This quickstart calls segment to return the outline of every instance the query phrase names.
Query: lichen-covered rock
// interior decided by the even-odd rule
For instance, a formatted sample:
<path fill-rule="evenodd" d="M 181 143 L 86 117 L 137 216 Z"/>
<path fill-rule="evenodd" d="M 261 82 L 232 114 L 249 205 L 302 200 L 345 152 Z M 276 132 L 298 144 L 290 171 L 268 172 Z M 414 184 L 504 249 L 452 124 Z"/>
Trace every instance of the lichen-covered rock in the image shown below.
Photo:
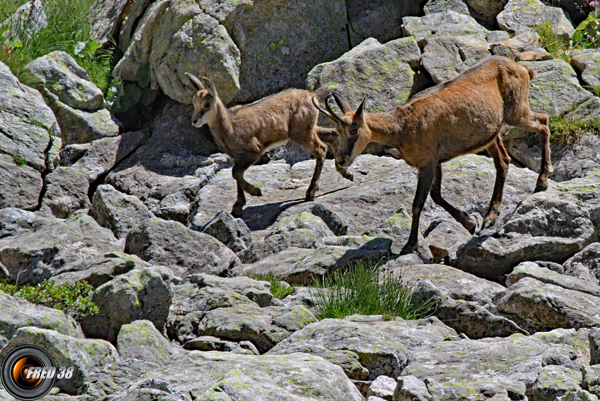
<path fill-rule="evenodd" d="M 456 251 L 461 245 L 467 242 L 472 238 L 472 234 L 458 222 L 454 220 L 443 220 L 436 225 L 434 229 L 429 232 L 426 238 L 426 242 L 433 257 L 434 262 L 439 262 L 452 260 L 456 260 Z"/>
<path fill-rule="evenodd" d="M 112 186 L 104 184 L 99 186 L 93 195 L 90 213 L 101 226 L 111 229 L 117 238 L 125 238 L 131 229 L 142 222 L 155 218 L 155 217 L 137 197 L 130 195 L 126 195 L 114 189 Z"/>
<path fill-rule="evenodd" d="M 130 359 L 147 361 L 161 364 L 169 362 L 173 357 L 175 352 L 170 343 L 156 328 L 152 322 L 145 320 L 136 320 L 131 323 L 121 326 L 116 343 L 119 354 L 122 359 Z"/>
<path fill-rule="evenodd" d="M 31 326 L 39 328 L 54 330 L 62 334 L 78 338 L 82 338 L 83 334 L 77 324 L 72 318 L 61 311 L 55 309 L 33 304 L 19 297 L 14 297 L 0 292 L 0 336 L 10 339 L 19 328 Z"/>
<path fill-rule="evenodd" d="M 63 144 L 80 143 L 90 142 L 97 139 L 119 135 L 120 129 L 120 123 L 104 106 L 104 98 L 100 89 L 92 82 L 87 73 L 70 55 L 61 51 L 56 51 L 32 61 L 25 67 L 34 78 L 34 85 L 40 88 L 41 92 L 56 116 L 61 129 Z"/>
<path fill-rule="evenodd" d="M 198 273 L 208 273 L 221 275 L 227 272 L 240 261 L 237 256 L 223 244 L 211 236 L 188 229 L 179 222 L 164 220 L 156 218 L 143 221 L 130 230 L 126 238 L 125 251 L 134 254 L 151 263 L 163 265 L 171 268 L 177 276 L 183 276 Z"/>
<path fill-rule="evenodd" d="M 218 352 L 202 352 L 196 351 L 179 358 L 176 362 L 148 372 L 135 378 L 129 387 L 112 396 L 109 400 L 138 400 L 149 395 L 172 398 L 157 398 L 163 400 L 181 400 L 185 398 L 177 398 L 172 394 L 183 394 L 177 397 L 188 397 L 190 393 L 196 400 L 242 400 L 257 401 L 267 399 L 290 399 L 302 401 L 360 401 L 364 399 L 360 393 L 339 367 L 318 357 L 302 354 L 288 355 L 284 358 L 276 355 L 257 356 Z M 164 385 L 157 387 L 163 391 L 150 393 L 141 384 L 150 380 Z"/>
<path fill-rule="evenodd" d="M 355 108 L 367 95 L 372 103 L 368 111 L 387 111 L 395 108 L 402 104 L 415 92 L 415 71 L 420 65 L 420 51 L 414 38 L 409 37 L 395 40 L 382 44 L 374 38 L 369 38 L 336 60 L 315 66 L 309 73 L 307 80 L 307 87 L 313 90 L 323 87 L 340 92 L 350 104 Z"/>
<path fill-rule="evenodd" d="M 310 325 L 293 334 L 270 350 L 268 355 L 286 355 L 301 352 L 322 356 L 336 364 L 336 354 L 331 354 L 331 351 L 349 351 L 357 355 L 359 361 L 363 368 L 368 370 L 368 378 L 372 380 L 381 375 L 393 377 L 399 376 L 408 361 L 409 356 L 422 347 L 426 347 L 433 343 L 457 339 L 456 332 L 444 325 L 435 318 L 412 321 L 406 321 L 399 319 L 388 321 L 384 321 L 381 316 L 360 316 L 357 315 L 343 319 L 326 319 Z"/>
<path fill-rule="evenodd" d="M 414 376 L 402 376 L 397 378 L 397 385 L 393 396 L 395 401 L 434 401 L 427 388 L 427 384 Z"/>
<path fill-rule="evenodd" d="M 600 365 L 600 328 L 592 328 L 589 333 L 590 353 L 590 365 Z"/>
<path fill-rule="evenodd" d="M 104 254 L 116 251 L 122 251 L 123 245 L 119 243 L 109 230 L 101 227 L 90 217 L 84 214 L 79 214 L 64 220 L 42 217 L 38 215 L 29 216 L 31 223 L 29 224 L 18 218 L 16 224 L 24 223 L 26 227 L 21 227 L 19 235 L 8 236 L 0 239 L 0 261 L 9 271 L 13 280 L 18 280 L 20 284 L 36 284 L 65 271 L 75 271 L 86 267 L 84 262 L 102 257 Z M 8 215 L 9 221 L 14 219 Z"/>
<path fill-rule="evenodd" d="M 562 366 L 553 366 L 544 366 L 540 371 L 536 380 L 533 384 L 531 392 L 533 401 L 543 401 L 558 398 L 565 395 L 569 392 L 576 392 L 581 389 L 580 384 L 582 379 L 581 372 L 577 372 Z"/>
<path fill-rule="evenodd" d="M 162 331 L 166 323 L 173 294 L 171 289 L 170 278 L 159 269 L 148 268 L 141 270 L 133 270 L 119 276 L 97 288 L 92 296 L 92 301 L 99 307 L 99 313 L 81 318 L 82 327 L 87 336 L 105 339 L 114 343 L 122 325 L 131 323 L 136 320 L 148 320 Z"/>
<path fill-rule="evenodd" d="M 42 329 L 34 327 L 19 328 L 9 343 L 2 351 L 3 355 L 22 345 L 37 345 L 49 353 L 57 367 L 74 367 L 73 376 L 69 379 L 60 379 L 55 382 L 55 386 L 65 393 L 75 395 L 83 393 L 94 374 L 115 365 L 120 359 L 117 351 L 112 344 L 102 340 L 77 338 L 57 332 L 53 330 Z"/>
<path fill-rule="evenodd" d="M 557 328 L 582 328 L 600 325 L 600 315 L 596 312 L 600 306 L 600 297 L 554 285 L 544 283 L 533 278 L 526 277 L 521 279 L 506 290 L 497 301 L 498 310 L 508 315 L 515 316 L 537 331 L 545 331 Z"/>
<path fill-rule="evenodd" d="M 586 49 L 584 50 L 574 50 L 573 56 L 571 60 L 571 65 L 575 67 L 581 74 L 581 79 L 584 83 L 593 87 L 600 87 L 600 50 L 592 49 Z"/>
<path fill-rule="evenodd" d="M 414 36 L 420 47 L 422 47 L 432 39 L 438 36 L 470 36 L 484 41 L 486 40 L 488 31 L 469 15 L 465 15 L 451 10 L 449 11 L 430 14 L 420 17 L 403 17 L 403 29 L 406 36 Z"/>
<path fill-rule="evenodd" d="M 423 66 L 431 76 L 435 84 L 445 81 L 454 77 L 460 73 L 471 67 L 484 58 L 490 56 L 489 45 L 486 41 L 479 38 L 467 36 L 437 36 L 427 41 L 424 49 L 422 59 Z"/>
<path fill-rule="evenodd" d="M 115 38 L 120 26 L 122 20 L 126 17 L 131 6 L 127 0 L 96 0 L 93 4 L 88 12 L 88 20 L 90 20 L 92 36 L 95 41 L 101 45 L 103 45 L 109 41 L 111 37 Z"/>
<path fill-rule="evenodd" d="M 204 226 L 201 229 L 202 232 L 212 236 L 219 240 L 234 252 L 237 253 L 244 251 L 252 245 L 252 234 L 242 219 L 236 219 L 227 212 L 221 210 L 217 215 Z"/>
<path fill-rule="evenodd" d="M 256 355 L 261 354 L 251 341 L 244 341 L 236 342 L 223 340 L 212 336 L 201 336 L 192 339 L 184 343 L 183 348 L 187 350 L 229 352 Z"/>
<path fill-rule="evenodd" d="M 60 148 L 60 140 L 53 136 L 60 136 L 60 130 L 53 112 L 45 103 L 39 92 L 21 84 L 6 65 L 0 62 L 0 130 L 0 208 L 13 207 L 28 209 L 32 209 L 38 206 L 39 198 L 43 185 L 42 173 L 53 169 L 58 155 L 51 151 L 56 142 Z"/>
<path fill-rule="evenodd" d="M 532 31 L 523 33 L 496 43 L 491 44 L 491 50 L 494 55 L 502 56 L 510 58 L 516 61 L 538 61 L 549 60 L 553 58 L 553 56 L 545 50 L 542 46 L 539 36 L 536 32 Z"/>
<path fill-rule="evenodd" d="M 511 33 L 517 34 L 529 31 L 534 27 L 542 24 L 549 23 L 556 34 L 568 40 L 574 31 L 574 28 L 570 20 L 562 9 L 557 7 L 548 6 L 537 0 L 509 0 L 503 11 L 497 15 L 497 22 L 502 29 Z"/>
<path fill-rule="evenodd" d="M 408 365 L 402 372 L 402 376 L 412 375 L 426 382 L 428 390 L 434 400 L 460 399 L 477 400 L 485 393 L 487 398 L 494 398 L 499 400 L 524 399 L 532 396 L 530 389 L 545 361 L 554 360 L 554 364 L 568 367 L 573 365 L 572 356 L 577 360 L 588 353 L 586 329 L 580 331 L 559 329 L 546 333 L 538 333 L 531 336 L 516 335 L 506 338 L 491 338 L 487 339 L 438 342 L 428 347 L 424 347 L 413 354 Z"/>
<path fill-rule="evenodd" d="M 90 205 L 90 201 L 88 196 L 89 184 L 87 174 L 81 170 L 59 166 L 51 173 L 46 176 L 46 190 L 42 202 L 42 211 L 48 211 L 58 218 L 67 218 L 75 214 L 82 213 L 86 213 Z"/>
<path fill-rule="evenodd" d="M 523 262 L 516 267 L 506 279 L 506 285 L 509 287 L 526 277 L 530 277 L 547 284 L 551 284 L 568 289 L 600 297 L 600 285 L 596 282 L 587 280 L 577 277 L 573 277 L 566 274 L 561 274 L 540 266 L 536 263 L 532 262 Z"/>
<path fill-rule="evenodd" d="M 356 0 L 349 0 L 345 2 L 346 4 L 348 20 L 350 26 L 350 34 L 351 46 L 359 43 L 366 39 L 371 37 L 383 42 L 385 42 L 396 39 L 402 36 L 402 31 L 400 21 L 403 16 L 412 15 L 419 15 L 421 11 L 421 2 L 410 1 L 379 0 L 367 2 Z"/>
<path fill-rule="evenodd" d="M 600 243 L 594 242 L 572 257 L 564 263 L 565 272 L 566 274 L 576 276 L 593 283 L 595 278 L 596 283 L 600 283 Z"/>
<path fill-rule="evenodd" d="M 454 11 L 461 14 L 470 15 L 468 7 L 464 0 L 429 0 L 424 7 L 424 14 L 431 14 L 449 11 Z"/>
<path fill-rule="evenodd" d="M 583 367 L 582 371 L 583 375 L 582 387 L 597 396 L 600 395 L 600 365 L 595 365 L 593 366 L 587 366 Z"/>

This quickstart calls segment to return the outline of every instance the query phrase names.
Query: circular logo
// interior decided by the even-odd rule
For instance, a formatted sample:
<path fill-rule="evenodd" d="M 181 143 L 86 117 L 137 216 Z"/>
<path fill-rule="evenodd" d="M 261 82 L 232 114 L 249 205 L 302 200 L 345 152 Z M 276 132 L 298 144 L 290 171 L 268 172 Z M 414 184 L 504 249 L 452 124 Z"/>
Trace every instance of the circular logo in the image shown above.
<path fill-rule="evenodd" d="M 24 345 L 12 350 L 6 357 L 1 365 L 0 378 L 5 389 L 11 396 L 23 401 L 37 400 L 47 394 L 52 388 L 56 379 L 54 362 L 50 355 L 44 350 L 36 346 L 28 345 Z"/>

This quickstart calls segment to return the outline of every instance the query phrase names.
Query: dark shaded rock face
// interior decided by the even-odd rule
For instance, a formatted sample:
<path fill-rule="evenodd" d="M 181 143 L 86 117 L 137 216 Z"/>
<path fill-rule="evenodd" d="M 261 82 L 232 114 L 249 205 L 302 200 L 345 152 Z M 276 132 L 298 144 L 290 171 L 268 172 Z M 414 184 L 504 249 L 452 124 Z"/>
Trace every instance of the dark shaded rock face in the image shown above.
<path fill-rule="evenodd" d="M 192 126 L 192 88 L 184 72 L 210 78 L 227 105 L 251 103 L 287 87 L 338 90 L 354 108 L 366 97 L 366 112 L 390 112 L 424 89 L 453 78 L 489 55 L 508 57 L 535 71 L 528 97 L 533 111 L 590 125 L 600 117 L 600 98 L 590 88 L 600 85 L 600 52 L 596 49 L 574 49 L 569 61 L 552 57 L 532 28 L 547 22 L 565 39 L 591 10 L 588 2 L 522 0 L 336 1 L 238 0 L 231 2 L 211 0 L 97 0 L 87 15 L 98 44 L 113 39 L 121 52 L 112 75 L 160 92 L 153 114 L 144 122 L 135 112 L 126 116 L 127 132 L 115 121 L 103 95 L 77 61 L 65 52 L 50 52 L 27 65 L 31 77 L 21 80 L 0 62 L 0 283 L 34 286 L 49 279 L 62 286 L 87 281 L 97 311 L 77 315 L 0 292 L 0 361 L 12 350 L 27 343 L 45 348 L 59 366 L 73 366 L 73 380 L 57 380 L 48 401 L 220 400 L 379 401 L 512 401 L 598 401 L 600 388 L 600 138 L 588 131 L 566 145 L 552 143 L 553 174 L 546 191 L 533 194 L 541 159 L 540 139 L 515 128 L 501 134 L 513 162 L 508 170 L 500 215 L 493 226 L 471 233 L 429 198 L 421 212 L 417 252 L 399 255 L 410 234 L 417 173 L 395 149 L 374 143 L 349 166 L 353 182 L 340 177 L 331 158 L 325 161 L 315 201 L 304 200 L 316 161 L 296 145 L 276 146 L 245 171 L 245 179 L 262 190 L 262 197 L 249 196 L 240 219 L 230 214 L 237 192 L 232 158 L 220 152 L 207 126 Z M 334 273 L 345 275 L 356 265 L 370 266 L 408 286 L 412 306 L 430 310 L 430 316 L 412 321 L 386 314 L 321 319 L 318 301 L 332 295 L 331 289 L 315 287 Z M 479 222 L 487 212 L 497 176 L 493 160 L 484 154 L 460 156 L 443 164 L 443 198 Z M 16 35 L 32 35 L 44 25 L 44 2 L 35 0 L 0 24 L 0 41 L 7 47 Z M 12 399 L 0 385 L 0 401 Z M 319 124 L 332 124 L 322 115 Z"/>

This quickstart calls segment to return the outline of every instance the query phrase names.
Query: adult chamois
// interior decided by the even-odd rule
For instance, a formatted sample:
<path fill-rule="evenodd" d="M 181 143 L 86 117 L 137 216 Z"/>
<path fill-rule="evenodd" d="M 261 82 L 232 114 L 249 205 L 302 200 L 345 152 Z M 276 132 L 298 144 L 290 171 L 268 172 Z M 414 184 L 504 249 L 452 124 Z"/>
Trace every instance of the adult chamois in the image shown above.
<path fill-rule="evenodd" d="M 206 76 L 200 79 L 189 73 L 185 73 L 196 90 L 192 99 L 194 110 L 191 123 L 198 128 L 207 123 L 219 148 L 234 159 L 232 174 L 237 183 L 237 199 L 232 209 L 232 216 L 241 217 L 246 200 L 244 192 L 254 196 L 262 196 L 261 190 L 244 179 L 243 175 L 246 169 L 258 161 L 261 156 L 271 149 L 285 144 L 289 141 L 297 144 L 312 154 L 316 159 L 314 173 L 306 194 L 306 200 L 314 200 L 327 151 L 326 140 L 338 141 L 335 130 L 317 126 L 318 110 L 314 108 L 311 99 L 315 93 L 297 89 L 289 89 L 247 105 L 239 106 L 228 109 L 221 100 L 213 83 Z M 336 169 L 344 177 L 352 181 L 352 174 L 348 172 L 336 162 Z"/>
<path fill-rule="evenodd" d="M 505 124 L 538 133 L 542 140 L 542 159 L 540 172 L 534 192 L 547 190 L 549 176 L 553 171 L 550 158 L 548 116 L 530 111 L 528 98 L 530 81 L 534 76 L 534 72 L 505 57 L 491 56 L 452 79 L 417 94 L 405 104 L 388 113 L 365 113 L 365 98 L 355 113 L 338 93 L 328 95 L 325 102 L 327 110 L 322 109 L 315 101 L 315 106 L 336 124 L 336 129 L 340 138 L 336 158 L 341 167 L 347 168 L 371 141 L 397 147 L 406 163 L 418 169 L 418 183 L 412 207 L 412 224 L 409 238 L 400 254 L 406 254 L 414 251 L 418 244 L 419 217 L 429 192 L 434 202 L 442 207 L 473 234 L 476 229 L 476 221 L 444 200 L 441 195 L 442 163 L 461 155 L 486 150 L 493 159 L 497 173 L 492 198 L 482 226 L 487 227 L 493 224 L 500 212 L 503 189 L 508 170 L 510 159 L 499 134 Z M 339 117 L 330 107 L 328 102 L 330 97 L 334 98 L 344 115 Z"/>

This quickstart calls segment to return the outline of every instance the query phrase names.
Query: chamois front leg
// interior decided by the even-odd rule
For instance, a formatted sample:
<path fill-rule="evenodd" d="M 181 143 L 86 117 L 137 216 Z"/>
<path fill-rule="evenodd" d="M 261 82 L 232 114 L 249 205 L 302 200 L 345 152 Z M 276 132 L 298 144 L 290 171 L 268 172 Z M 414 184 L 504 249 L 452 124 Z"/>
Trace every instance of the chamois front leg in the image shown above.
<path fill-rule="evenodd" d="M 496 176 L 494 189 L 488 210 L 484 218 L 482 229 L 490 227 L 494 224 L 499 214 L 500 214 L 503 191 L 511 159 L 502 142 L 501 137 L 497 135 L 496 139 L 487 149 L 488 154 L 493 158 L 496 171 Z"/>
<path fill-rule="evenodd" d="M 315 199 L 316 192 L 319 188 L 318 183 L 322 170 L 326 156 L 327 146 L 316 137 L 313 141 L 313 148 L 310 152 L 315 156 L 316 160 L 315 167 L 312 179 L 306 193 L 306 200 L 311 201 Z"/>
<path fill-rule="evenodd" d="M 433 183 L 436 163 L 432 163 L 424 166 L 419 169 L 418 176 L 418 182 L 415 196 L 412 207 L 412 220 L 411 229 L 408 241 L 402 249 L 399 255 L 404 255 L 414 252 L 418 246 L 418 235 L 420 215 Z"/>
<path fill-rule="evenodd" d="M 467 213 L 456 208 L 450 204 L 442 197 L 441 192 L 442 171 L 441 164 L 437 164 L 435 171 L 435 175 L 432 188 L 431 189 L 431 195 L 432 199 L 435 203 L 443 208 L 456 220 L 467 229 L 470 233 L 474 233 L 477 225 L 476 221 L 470 218 Z"/>
<path fill-rule="evenodd" d="M 549 143 L 550 132 L 548 124 L 548 117 L 546 114 L 531 112 L 530 110 L 529 114 L 516 124 L 517 126 L 525 129 L 530 132 L 535 132 L 540 136 L 542 143 L 542 158 L 540 172 L 535 187 L 534 192 L 538 192 L 546 190 L 548 186 L 548 178 L 554 172 L 551 162 L 551 153 Z"/>
<path fill-rule="evenodd" d="M 261 190 L 257 187 L 249 183 L 244 179 L 243 175 L 246 169 L 256 162 L 261 155 L 253 153 L 244 155 L 238 160 L 236 160 L 233 168 L 232 169 L 232 177 L 236 180 L 237 188 L 237 199 L 232 209 L 231 214 L 235 217 L 241 217 L 243 209 L 246 203 L 245 191 L 251 195 L 256 196 L 262 196 Z"/>

